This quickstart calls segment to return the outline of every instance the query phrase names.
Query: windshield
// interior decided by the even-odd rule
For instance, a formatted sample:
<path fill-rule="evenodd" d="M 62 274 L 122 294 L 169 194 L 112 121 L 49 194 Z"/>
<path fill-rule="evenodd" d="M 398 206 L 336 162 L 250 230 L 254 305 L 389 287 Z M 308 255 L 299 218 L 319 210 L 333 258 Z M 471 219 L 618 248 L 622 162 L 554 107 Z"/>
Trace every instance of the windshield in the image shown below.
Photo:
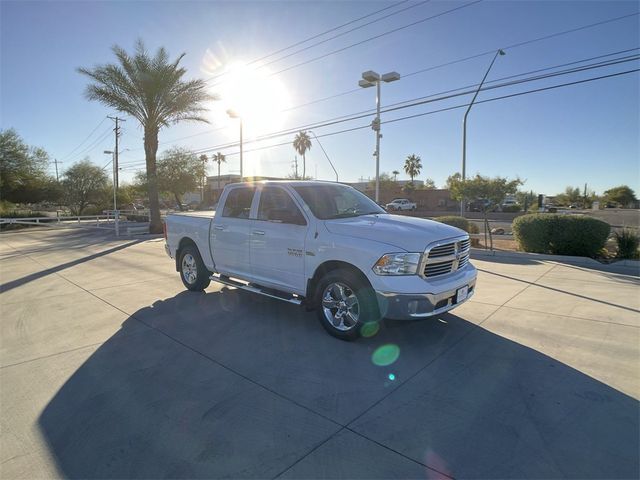
<path fill-rule="evenodd" d="M 331 219 L 352 217 L 370 214 L 382 214 L 386 212 L 372 200 L 360 192 L 348 186 L 336 184 L 301 186 L 294 187 L 295 191 L 299 194 L 310 209 L 315 217 L 322 220 Z"/>

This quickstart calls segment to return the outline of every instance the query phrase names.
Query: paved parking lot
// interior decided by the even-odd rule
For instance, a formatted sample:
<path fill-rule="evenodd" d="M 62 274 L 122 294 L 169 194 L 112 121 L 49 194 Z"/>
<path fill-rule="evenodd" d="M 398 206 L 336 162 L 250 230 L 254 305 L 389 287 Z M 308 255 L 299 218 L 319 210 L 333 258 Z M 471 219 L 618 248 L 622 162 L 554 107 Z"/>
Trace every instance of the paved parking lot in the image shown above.
<path fill-rule="evenodd" d="M 377 336 L 348 344 L 328 336 L 314 316 L 298 307 L 211 284 L 204 294 L 186 292 L 163 249 L 163 240 L 112 239 L 104 233 L 82 230 L 32 230 L 0 234 L 0 477 L 163 478 L 639 478 L 640 318 L 640 279 L 627 269 L 598 270 L 537 260 L 475 260 L 480 272 L 476 296 L 457 310 L 426 322 L 387 322 Z"/>

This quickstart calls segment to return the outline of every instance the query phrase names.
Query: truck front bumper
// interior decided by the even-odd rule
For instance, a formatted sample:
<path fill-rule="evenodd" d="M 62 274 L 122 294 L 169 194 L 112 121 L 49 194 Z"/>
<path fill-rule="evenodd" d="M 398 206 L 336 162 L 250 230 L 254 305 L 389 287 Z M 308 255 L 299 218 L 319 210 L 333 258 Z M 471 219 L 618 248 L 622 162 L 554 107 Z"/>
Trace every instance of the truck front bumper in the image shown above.
<path fill-rule="evenodd" d="M 443 290 L 438 289 L 433 293 L 400 293 L 376 291 L 377 299 L 380 311 L 383 318 L 398 320 L 416 320 L 442 314 L 462 304 L 474 294 L 477 274 L 475 268 L 467 268 L 455 276 L 455 283 L 448 283 L 447 288 Z M 465 287 L 469 288 L 467 295 L 464 299 L 458 300 L 458 292 Z"/>

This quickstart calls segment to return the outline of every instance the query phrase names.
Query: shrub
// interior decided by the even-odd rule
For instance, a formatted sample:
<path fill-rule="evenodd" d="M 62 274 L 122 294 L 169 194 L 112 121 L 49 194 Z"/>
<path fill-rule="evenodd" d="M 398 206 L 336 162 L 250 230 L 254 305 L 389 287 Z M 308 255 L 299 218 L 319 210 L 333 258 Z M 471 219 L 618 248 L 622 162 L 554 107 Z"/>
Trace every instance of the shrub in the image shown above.
<path fill-rule="evenodd" d="M 617 256 L 618 258 L 627 259 L 636 259 L 640 256 L 638 251 L 640 244 L 640 237 L 633 231 L 629 229 L 624 229 L 619 232 L 615 232 L 614 237 L 616 241 L 618 249 Z"/>
<path fill-rule="evenodd" d="M 516 204 L 512 205 L 508 205 L 502 206 L 502 212 L 509 213 L 520 212 L 521 210 L 521 206 Z"/>
<path fill-rule="evenodd" d="M 534 214 L 517 217 L 513 223 L 513 233 L 520 249 L 526 252 L 595 257 L 604 246 L 610 231 L 610 226 L 606 222 L 587 216 L 569 216 L 550 214 Z"/>
<path fill-rule="evenodd" d="M 459 228 L 471 234 L 475 234 L 479 233 L 479 228 L 473 223 L 469 222 L 465 217 L 453 216 L 446 216 L 438 217 L 434 218 L 435 221 Z"/>

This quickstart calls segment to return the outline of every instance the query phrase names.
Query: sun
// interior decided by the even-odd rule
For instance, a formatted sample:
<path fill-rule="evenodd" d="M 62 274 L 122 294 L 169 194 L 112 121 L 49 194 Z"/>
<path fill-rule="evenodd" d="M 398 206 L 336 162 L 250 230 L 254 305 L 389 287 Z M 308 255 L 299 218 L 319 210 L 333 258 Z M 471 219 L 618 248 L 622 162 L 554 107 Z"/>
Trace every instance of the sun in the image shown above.
<path fill-rule="evenodd" d="M 267 69 L 244 65 L 240 63 L 234 63 L 227 68 L 227 72 L 222 79 L 220 84 L 215 86 L 215 92 L 220 100 L 220 108 L 234 110 L 242 119 L 244 128 L 248 136 L 256 136 L 274 131 L 282 127 L 287 116 L 285 111 L 291 106 L 289 93 L 283 83 Z"/>

